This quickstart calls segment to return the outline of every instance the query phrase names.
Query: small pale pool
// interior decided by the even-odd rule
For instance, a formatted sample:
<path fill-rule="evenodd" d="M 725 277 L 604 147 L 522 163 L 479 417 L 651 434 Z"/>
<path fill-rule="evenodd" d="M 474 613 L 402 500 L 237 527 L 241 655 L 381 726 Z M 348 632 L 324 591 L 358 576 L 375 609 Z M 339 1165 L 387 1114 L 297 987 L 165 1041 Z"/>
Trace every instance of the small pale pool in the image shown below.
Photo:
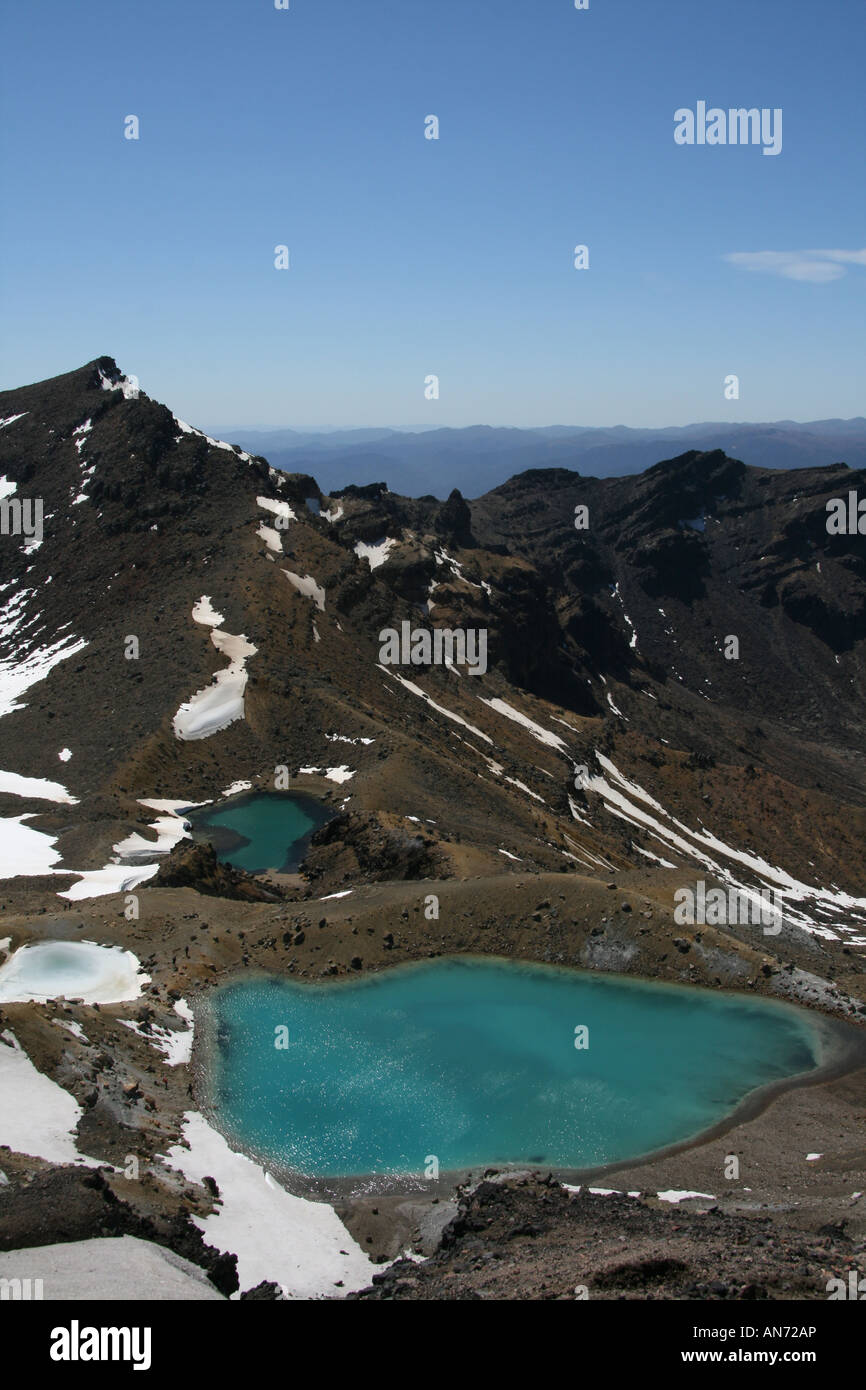
<path fill-rule="evenodd" d="M 334 816 L 334 812 L 314 798 L 300 794 L 252 793 L 209 807 L 186 812 L 198 839 L 206 838 L 212 842 L 220 859 L 250 873 L 261 873 L 269 870 L 292 872 L 297 869 L 307 851 L 312 834 Z"/>
<path fill-rule="evenodd" d="M 27 944 L 18 949 L 0 968 L 0 1003 L 39 1002 L 61 998 L 72 999 L 81 998 L 88 1003 L 108 1004 L 138 999 L 150 977 L 141 973 L 140 963 L 133 953 L 118 946 L 100 945 L 92 942 L 59 940 Z"/>
<path fill-rule="evenodd" d="M 216 1121 L 226 1134 L 269 1161 L 314 1177 L 388 1174 L 424 1177 L 434 1157 L 442 1173 L 490 1164 L 541 1164 L 578 1169 L 628 1159 L 690 1138 L 722 1120 L 754 1089 L 812 1070 L 822 1063 L 823 1034 L 807 1013 L 775 1002 L 491 959 L 452 958 L 398 968 L 347 983 L 308 985 L 270 976 L 231 984 L 211 995 L 207 1010 L 210 1100 Z"/>

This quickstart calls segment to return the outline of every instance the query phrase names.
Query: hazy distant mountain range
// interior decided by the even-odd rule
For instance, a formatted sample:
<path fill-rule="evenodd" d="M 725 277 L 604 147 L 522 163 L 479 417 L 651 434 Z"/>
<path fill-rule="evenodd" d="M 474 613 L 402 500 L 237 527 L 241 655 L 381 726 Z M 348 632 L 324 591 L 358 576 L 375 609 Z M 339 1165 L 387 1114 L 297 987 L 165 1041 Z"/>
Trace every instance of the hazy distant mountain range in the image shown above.
<path fill-rule="evenodd" d="M 844 461 L 852 468 L 866 467 L 866 417 L 831 419 L 802 423 L 790 420 L 765 423 L 704 423 L 655 429 L 555 426 L 527 429 L 480 426 L 427 430 L 416 432 L 371 428 L 333 431 L 249 430 L 241 427 L 213 429 L 214 436 L 236 442 L 251 453 L 265 455 L 274 467 L 294 472 L 313 472 L 325 492 L 353 484 L 385 481 L 390 490 L 414 497 L 429 495 L 444 498 L 457 486 L 465 496 L 476 497 L 528 468 L 566 467 L 592 477 L 630 476 L 688 448 L 707 452 L 718 448 L 752 466 L 770 468 L 812 468 Z"/>

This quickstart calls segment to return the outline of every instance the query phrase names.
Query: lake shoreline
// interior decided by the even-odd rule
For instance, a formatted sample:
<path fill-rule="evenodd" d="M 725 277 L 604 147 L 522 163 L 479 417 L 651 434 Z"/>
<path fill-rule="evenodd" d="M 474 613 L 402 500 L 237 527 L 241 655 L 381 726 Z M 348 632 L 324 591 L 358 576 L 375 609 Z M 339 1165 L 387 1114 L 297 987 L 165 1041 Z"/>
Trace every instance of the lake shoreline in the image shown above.
<path fill-rule="evenodd" d="M 866 1030 L 801 1005 L 762 996 L 761 1004 L 803 1016 L 821 1041 L 822 1061 L 811 1069 L 768 1081 L 751 1089 L 729 1112 L 713 1123 L 681 1139 L 624 1158 L 580 1166 L 530 1161 L 477 1163 L 465 1167 L 441 1170 L 436 1180 L 405 1173 L 361 1173 L 342 1176 L 317 1176 L 286 1165 L 248 1143 L 235 1130 L 221 1129 L 209 1084 L 214 1045 L 213 1022 L 205 1012 L 212 1007 L 213 990 L 200 997 L 192 1061 L 195 1097 L 201 1110 L 232 1146 L 260 1164 L 293 1195 L 333 1203 L 353 1203 L 375 1198 L 440 1200 L 492 1173 L 502 1178 L 531 1172 L 551 1174 L 558 1183 L 580 1185 L 640 1166 L 656 1164 L 704 1146 L 764 1114 L 777 1099 L 796 1089 L 820 1086 L 866 1067 Z M 742 1000 L 746 1004 L 756 1004 L 755 996 L 736 990 L 712 990 L 683 983 L 491 956 L 471 952 L 439 958 L 440 962 L 497 962 L 653 990 L 689 991 Z M 261 969 L 248 970 L 220 981 L 221 989 L 242 982 L 291 980 L 293 986 L 312 991 L 336 991 L 373 984 L 394 970 L 407 971 L 431 965 L 430 961 L 396 962 L 384 971 L 354 979 L 301 981 Z"/>
<path fill-rule="evenodd" d="M 295 873 L 306 856 L 313 836 L 338 814 L 314 789 L 304 791 L 251 788 L 238 794 L 198 808 L 190 808 L 186 815 L 191 827 L 194 843 L 212 843 L 220 861 L 256 876 L 281 876 Z M 299 824 L 293 827 L 291 823 L 275 832 L 274 826 L 268 826 L 260 853 L 255 839 L 256 811 L 270 810 L 281 803 L 292 811 Z M 279 863 L 258 865 L 252 862 L 257 855 L 265 860 L 282 855 Z M 249 835 L 226 822 L 231 820 L 242 822 Z M 309 826 L 294 834 L 304 820 Z"/>
<path fill-rule="evenodd" d="M 136 1124 L 141 1157 L 159 1175 L 167 1148 L 182 1142 L 184 1116 L 201 1106 L 192 1066 L 165 1067 L 149 1040 L 121 1024 L 152 1010 L 154 1023 L 177 1030 L 174 1000 L 182 997 L 197 1008 L 218 984 L 259 972 L 327 985 L 358 976 L 351 960 L 360 955 L 363 975 L 378 976 L 396 964 L 448 955 L 494 956 L 628 978 L 801 1004 L 814 1020 L 850 1020 L 852 1033 L 864 1038 L 863 965 L 854 952 L 835 951 L 801 933 L 780 941 L 743 928 L 687 930 L 684 944 L 662 894 L 649 898 L 640 875 L 618 874 L 616 886 L 577 875 L 513 873 L 464 879 L 356 883 L 341 897 L 318 896 L 310 885 L 281 903 L 244 902 L 199 894 L 191 887 L 148 888 L 141 919 L 124 919 L 122 896 L 57 908 L 55 880 L 46 881 L 41 912 L 24 910 L 24 890 L 11 881 L 5 926 L 14 946 L 45 939 L 87 940 L 134 950 L 153 979 L 140 1004 L 111 1006 L 5 1005 L 3 1025 L 13 1031 L 38 1068 L 70 1090 L 84 1108 L 77 1139 L 82 1152 L 121 1166 L 129 1149 L 128 1122 Z M 823 1081 L 813 1075 L 754 1106 L 755 1113 L 717 1138 L 696 1135 L 674 1153 L 581 1173 L 581 1179 L 603 1187 L 642 1191 L 642 1199 L 627 1204 L 650 1213 L 661 1249 L 675 1249 L 680 1238 L 670 1220 L 687 1220 L 689 1207 L 738 1214 L 791 1250 L 820 1243 L 813 1232 L 831 1223 L 866 1241 L 866 1171 L 861 1118 L 866 1109 L 866 1066 Z M 407 1250 L 432 1255 L 446 1221 L 457 1212 L 457 1194 L 442 1185 L 442 1191 L 333 1197 L 332 1204 L 350 1236 L 379 1264 Z M 192 1210 L 203 1220 L 215 1208 L 204 1189 L 139 1186 L 109 1171 L 106 1178 L 115 1195 L 160 1220 Z M 28 1244 L 29 1174 L 40 1162 L 5 1153 L 0 1164 L 10 1181 L 3 1203 L 9 1217 L 20 1211 L 21 1245 Z M 94 1047 L 111 1056 L 114 1064 L 94 1087 L 91 1048 L 55 1023 L 76 1019 Z M 622 1258 L 614 1226 L 593 1241 L 593 1261 Z M 79 1198 L 65 1195 L 66 1210 L 80 1210 L 79 1230 L 92 1235 L 88 1189 Z M 659 1201 L 656 1193 L 669 1190 L 714 1194 L 710 1200 L 685 1200 L 680 1208 Z M 738 1154 L 742 1173 L 737 1182 L 724 1178 L 725 1155 Z M 424 920 L 424 902 L 431 893 L 439 900 L 439 920 Z M 521 1243 L 494 1239 L 491 1248 L 512 1259 Z M 747 1249 L 737 1260 L 746 1281 L 752 1258 Z M 122 1084 L 135 1079 L 140 1098 L 128 1098 Z M 596 1210 L 626 1200 L 599 1196 Z M 547 1256 L 539 1252 L 535 1262 L 547 1279 Z M 690 1246 L 686 1256 L 700 1264 L 699 1246 Z M 771 1282 L 769 1297 L 791 1297 Z M 824 1297 L 819 1286 L 797 1297 Z"/>

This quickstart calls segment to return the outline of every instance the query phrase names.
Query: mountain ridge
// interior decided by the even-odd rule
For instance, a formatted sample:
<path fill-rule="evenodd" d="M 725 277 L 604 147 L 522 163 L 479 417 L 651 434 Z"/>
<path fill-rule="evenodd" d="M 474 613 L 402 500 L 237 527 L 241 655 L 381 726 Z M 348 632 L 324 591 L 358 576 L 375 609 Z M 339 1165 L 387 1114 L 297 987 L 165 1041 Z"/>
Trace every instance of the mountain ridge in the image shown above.
<path fill-rule="evenodd" d="M 43 647 L 72 632 L 89 646 L 53 667 L 40 691 L 76 686 L 102 691 L 103 740 L 75 715 L 69 693 L 43 707 L 63 744 L 84 733 L 89 756 L 65 769 L 76 794 L 167 795 L 169 775 L 196 796 L 244 776 L 283 739 L 285 760 L 321 762 L 323 734 L 315 704 L 345 709 L 340 681 L 366 695 L 366 718 L 381 721 L 382 676 L 375 675 L 379 632 L 409 618 L 490 630 L 490 666 L 483 689 L 497 698 L 546 701 L 621 733 L 655 737 L 643 689 L 664 693 L 674 724 L 687 720 L 693 746 L 719 751 L 723 722 L 770 717 L 779 725 L 778 772 L 790 773 L 797 754 L 781 751 L 797 729 L 832 744 L 841 717 L 847 743 L 843 766 L 857 759 L 848 794 L 866 801 L 863 734 L 858 723 L 866 618 L 863 558 L 856 539 L 826 534 L 825 499 L 864 483 L 864 475 L 840 465 L 788 474 L 753 469 L 721 453 L 692 450 L 635 478 L 589 479 L 568 470 L 525 471 L 474 502 L 405 498 L 373 488 L 325 496 L 309 475 L 284 475 L 263 460 L 194 432 L 143 393 L 126 396 L 119 368 L 106 356 L 58 379 L 0 397 L 0 411 L 22 417 L 0 432 L 4 474 L 18 486 L 45 485 L 46 541 L 34 555 L 18 553 L 16 584 L 49 584 L 51 623 L 40 613 Z M 209 589 L 227 632 L 240 633 L 258 650 L 249 660 L 244 714 L 214 739 L 183 743 L 171 731 L 171 718 L 194 690 L 204 688 L 225 663 L 189 612 Z M 432 670 L 425 677 L 472 726 L 486 717 L 472 680 Z M 33 745 L 34 765 L 47 777 L 54 756 L 41 746 L 38 711 L 28 704 L 0 724 Z M 323 612 L 279 574 L 287 568 L 323 587 Z M 742 661 L 721 660 L 719 641 L 739 631 Z M 388 554 L 375 570 L 358 550 L 390 538 Z M 267 534 L 270 507 L 294 512 L 285 532 Z M 757 661 L 759 652 L 782 680 L 770 698 Z M 129 662 L 123 655 L 125 638 L 136 636 L 147 657 Z M 574 508 L 588 505 L 592 522 L 586 534 L 574 530 Z M 696 700 L 713 706 L 709 716 L 679 706 Z M 825 775 L 837 785 L 836 753 L 829 754 Z M 152 787 L 139 769 L 164 766 Z M 288 697 L 296 710 L 289 728 L 281 705 Z M 91 477 L 76 502 L 84 460 Z M 90 422 L 81 450 L 72 432 Z M 118 755 L 129 730 L 135 734 L 118 767 Z M 48 405 L 54 425 L 34 419 Z M 86 616 L 99 611 L 98 637 Z"/>

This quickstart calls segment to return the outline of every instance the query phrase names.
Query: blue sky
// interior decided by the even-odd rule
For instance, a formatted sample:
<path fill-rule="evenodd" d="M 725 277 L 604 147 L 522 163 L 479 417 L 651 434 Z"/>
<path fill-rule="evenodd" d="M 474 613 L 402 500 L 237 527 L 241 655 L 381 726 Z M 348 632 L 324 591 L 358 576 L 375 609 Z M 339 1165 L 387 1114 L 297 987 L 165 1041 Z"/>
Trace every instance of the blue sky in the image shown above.
<path fill-rule="evenodd" d="M 293 0 L 287 12 L 267 0 L 150 0 L 145 4 L 44 0 L 8 8 L 2 23 L 2 385 L 11 386 L 60 373 L 106 352 L 184 418 L 202 426 L 676 424 L 700 420 L 804 419 L 864 414 L 864 260 L 804 255 L 819 249 L 852 254 L 866 246 L 863 74 L 866 69 L 866 23 L 858 0 L 595 0 L 582 12 L 569 0 Z M 783 108 L 783 151 L 674 144 L 674 111 L 701 101 L 721 107 Z M 572 268 L 576 243 L 589 246 L 589 270 Z M 277 244 L 290 247 L 290 270 L 273 268 Z M 740 377 L 739 401 L 723 397 L 727 374 Z M 124 139 L 124 117 L 140 119 L 140 140 Z M 440 140 L 424 139 L 424 118 L 439 117 Z M 727 255 L 773 252 L 777 258 L 735 263 Z M 429 374 L 440 377 L 439 400 L 423 397 Z"/>

